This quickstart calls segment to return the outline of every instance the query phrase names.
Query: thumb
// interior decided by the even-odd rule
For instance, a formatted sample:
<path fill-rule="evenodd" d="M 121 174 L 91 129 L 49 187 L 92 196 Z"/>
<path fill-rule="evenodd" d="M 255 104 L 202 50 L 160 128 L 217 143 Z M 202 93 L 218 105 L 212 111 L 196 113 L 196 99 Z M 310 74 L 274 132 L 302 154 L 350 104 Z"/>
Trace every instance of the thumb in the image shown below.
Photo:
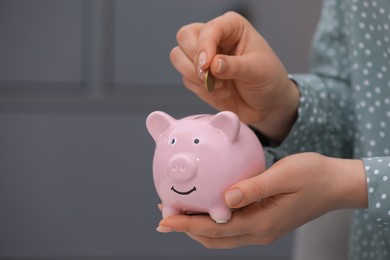
<path fill-rule="evenodd" d="M 213 75 L 219 79 L 230 80 L 235 80 L 256 81 L 259 76 L 258 66 L 254 66 L 254 64 L 257 64 L 259 59 L 254 52 L 249 54 L 242 55 L 236 56 L 224 55 L 220 54 L 216 55 L 212 61 L 211 66 L 211 71 Z"/>
<path fill-rule="evenodd" d="M 261 200 L 268 197 L 278 194 L 279 190 L 277 182 L 271 180 L 272 176 L 271 176 L 265 172 L 264 173 L 254 177 L 240 181 L 229 188 L 225 192 L 225 201 L 228 207 L 233 208 L 240 208 Z"/>

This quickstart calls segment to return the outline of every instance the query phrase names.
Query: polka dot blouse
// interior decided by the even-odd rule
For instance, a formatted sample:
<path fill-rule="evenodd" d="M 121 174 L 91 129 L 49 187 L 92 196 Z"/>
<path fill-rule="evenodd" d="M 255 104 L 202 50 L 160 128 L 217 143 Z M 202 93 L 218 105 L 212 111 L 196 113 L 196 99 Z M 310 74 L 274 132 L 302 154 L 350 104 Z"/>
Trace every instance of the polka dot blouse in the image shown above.
<path fill-rule="evenodd" d="M 349 158 L 361 158 L 364 162 L 367 178 L 369 201 L 369 210 L 356 210 L 353 215 L 350 238 L 349 259 L 390 259 L 390 64 L 390 0 L 324 0 L 320 21 L 312 43 L 311 68 L 310 74 L 290 75 L 300 88 L 301 96 L 298 120 L 287 138 L 280 146 L 266 149 L 268 163 L 290 154 L 307 151 L 315 151 L 329 156 Z"/>

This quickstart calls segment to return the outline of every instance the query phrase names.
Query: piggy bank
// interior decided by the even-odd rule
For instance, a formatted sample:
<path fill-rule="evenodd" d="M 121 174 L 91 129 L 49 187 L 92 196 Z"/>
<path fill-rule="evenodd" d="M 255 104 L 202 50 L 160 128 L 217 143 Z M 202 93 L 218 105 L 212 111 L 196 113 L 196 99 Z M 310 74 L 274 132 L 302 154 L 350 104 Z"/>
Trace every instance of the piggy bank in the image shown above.
<path fill-rule="evenodd" d="M 226 206 L 224 198 L 224 191 L 229 187 L 239 181 L 260 174 L 265 168 L 265 160 L 262 146 L 253 131 L 246 125 L 242 123 L 234 113 L 225 111 L 214 115 L 194 115 L 177 120 L 164 112 L 156 111 L 147 116 L 146 125 L 148 130 L 156 144 L 153 162 L 153 176 L 155 187 L 163 205 L 162 210 L 163 218 L 174 215 L 189 213 L 208 213 L 212 219 L 218 223 L 225 223 L 231 218 L 232 210 Z"/>

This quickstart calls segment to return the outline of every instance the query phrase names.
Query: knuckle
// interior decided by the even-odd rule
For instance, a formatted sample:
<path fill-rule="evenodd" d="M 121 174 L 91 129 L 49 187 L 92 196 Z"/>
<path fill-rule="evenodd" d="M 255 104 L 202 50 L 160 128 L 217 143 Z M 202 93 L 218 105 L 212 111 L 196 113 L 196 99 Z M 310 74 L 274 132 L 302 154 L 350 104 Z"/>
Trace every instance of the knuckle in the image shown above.
<path fill-rule="evenodd" d="M 197 50 L 195 49 L 191 49 L 190 51 L 189 49 L 190 56 L 194 62 L 197 58 L 198 56 Z"/>
<path fill-rule="evenodd" d="M 186 36 L 190 30 L 191 26 L 189 25 L 185 25 L 181 27 L 178 31 L 176 35 L 177 42 L 179 42 L 180 43 L 184 38 L 185 40 Z"/>
<path fill-rule="evenodd" d="M 255 196 L 255 199 L 260 200 L 258 199 L 263 199 L 265 194 L 267 194 L 266 191 L 266 187 L 263 182 L 259 181 L 260 180 L 254 179 L 256 180 L 252 182 L 253 186 L 254 186 L 251 192 L 254 192 L 252 193 L 253 195 L 251 196 Z"/>
<path fill-rule="evenodd" d="M 232 11 L 229 11 L 224 14 L 224 15 L 233 21 L 241 21 L 246 20 L 246 18 L 240 14 L 236 12 Z"/>
<path fill-rule="evenodd" d="M 171 61 L 174 61 L 178 50 L 178 47 L 174 47 L 171 51 L 169 55 Z"/>
<path fill-rule="evenodd" d="M 228 16 L 229 16 L 233 18 L 241 18 L 242 16 L 236 12 L 234 11 L 228 11 L 223 15 Z"/>

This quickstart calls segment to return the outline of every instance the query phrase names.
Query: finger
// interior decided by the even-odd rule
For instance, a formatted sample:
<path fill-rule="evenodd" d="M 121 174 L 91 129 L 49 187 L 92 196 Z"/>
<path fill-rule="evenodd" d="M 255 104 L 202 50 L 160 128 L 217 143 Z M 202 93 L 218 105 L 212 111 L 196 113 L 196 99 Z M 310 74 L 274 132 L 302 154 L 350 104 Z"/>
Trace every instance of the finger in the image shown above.
<path fill-rule="evenodd" d="M 274 203 L 264 201 L 260 203 L 253 203 L 250 205 L 234 212 L 233 217 L 229 223 L 232 227 L 237 226 L 241 231 L 229 236 L 209 236 L 192 233 L 186 233 L 192 238 L 208 248 L 233 248 L 255 244 L 266 245 L 273 241 L 277 238 L 279 224 L 283 222 L 274 216 L 272 211 L 276 210 L 278 213 L 281 209 L 277 207 L 276 208 Z M 286 214 L 282 214 L 284 220 Z"/>
<path fill-rule="evenodd" d="M 176 37 L 178 44 L 187 56 L 193 63 L 197 57 L 197 47 L 198 39 L 200 31 L 204 26 L 204 24 L 202 23 L 195 23 L 187 25 L 186 25 L 179 29 L 177 33 Z"/>
<path fill-rule="evenodd" d="M 202 83 L 200 79 L 198 77 L 196 73 L 196 68 L 195 68 L 192 60 L 187 56 L 183 50 L 183 49 L 178 46 L 174 47 L 176 48 L 173 48 L 170 54 L 170 59 L 172 64 L 176 70 L 178 70 L 181 75 L 185 78 L 191 79 L 191 81 L 197 82 L 200 84 Z"/>
<path fill-rule="evenodd" d="M 247 233 L 248 233 L 249 228 L 243 219 L 237 218 L 235 221 L 234 217 L 225 224 L 218 224 L 213 221 L 208 215 L 178 215 L 170 217 L 161 220 L 159 225 L 160 227 L 169 228 L 176 232 L 180 232 L 189 233 L 202 236 L 209 237 L 217 238 L 222 237 L 228 237 L 241 235 Z"/>
<path fill-rule="evenodd" d="M 191 80 L 187 78 L 183 78 L 183 83 L 187 89 L 188 89 L 194 93 L 198 96 L 203 99 L 205 96 L 209 96 L 209 94 L 205 89 L 203 86 L 203 82 L 202 84 L 199 79 L 195 81 Z"/>
<path fill-rule="evenodd" d="M 247 21 L 243 17 L 236 13 L 232 12 L 229 12 L 225 14 L 212 20 L 205 25 L 199 35 L 198 40 L 198 49 L 197 53 L 201 56 L 202 51 L 204 54 L 204 61 L 196 61 L 196 64 L 199 64 L 201 69 L 208 69 L 213 59 L 217 52 L 218 47 L 225 48 L 229 49 L 230 47 L 235 45 L 240 40 L 243 33 L 244 23 Z"/>
<path fill-rule="evenodd" d="M 207 248 L 212 249 L 230 249 L 245 246 L 252 244 L 251 240 L 252 236 L 248 234 L 241 235 L 230 237 L 224 237 L 214 238 L 190 233 L 186 233 L 189 237 L 196 241 L 200 243 Z"/>
<path fill-rule="evenodd" d="M 236 56 L 224 55 L 219 54 L 215 56 L 214 60 L 212 61 L 210 69 L 213 75 L 217 78 L 223 80 L 239 80 L 249 82 L 253 81 L 257 81 L 262 76 L 261 73 L 262 69 L 258 67 L 252 65 L 258 63 L 259 57 L 256 53 L 251 53 L 249 54 Z"/>
<path fill-rule="evenodd" d="M 240 208 L 269 197 L 285 193 L 293 192 L 291 189 L 287 179 L 283 178 L 285 177 L 283 169 L 279 170 L 278 164 L 276 164 L 266 171 L 259 175 L 248 179 L 243 180 L 235 184 L 229 188 L 225 192 L 225 200 L 228 206 L 232 208 Z"/>

